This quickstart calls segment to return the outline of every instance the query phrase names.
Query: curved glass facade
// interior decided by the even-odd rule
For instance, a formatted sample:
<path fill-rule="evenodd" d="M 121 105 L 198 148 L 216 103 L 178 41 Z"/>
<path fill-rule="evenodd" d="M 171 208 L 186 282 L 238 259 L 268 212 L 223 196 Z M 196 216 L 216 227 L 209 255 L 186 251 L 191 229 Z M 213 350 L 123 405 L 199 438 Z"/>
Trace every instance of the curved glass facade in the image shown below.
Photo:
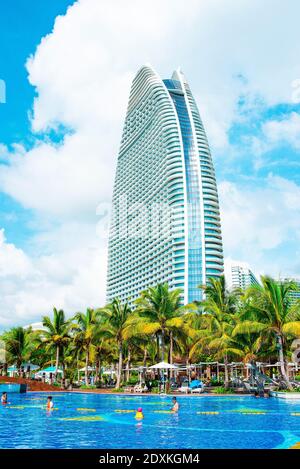
<path fill-rule="evenodd" d="M 213 166 L 206 137 L 196 104 L 182 72 L 174 72 L 172 79 L 162 81 L 151 67 L 146 66 L 141 68 L 133 81 L 118 160 L 113 197 L 113 215 L 110 231 L 107 288 L 107 301 L 119 296 L 122 301 L 136 299 L 143 289 L 161 282 L 168 282 L 171 288 L 182 288 L 182 303 L 202 299 L 202 293 L 198 286 L 206 281 L 207 277 L 220 275 L 223 271 L 222 243 L 217 188 Z"/>
<path fill-rule="evenodd" d="M 203 278 L 202 265 L 202 247 L 200 242 L 201 236 L 201 206 L 200 183 L 198 175 L 198 157 L 193 136 L 193 131 L 184 93 L 178 80 L 163 80 L 167 88 L 174 103 L 180 126 L 181 136 L 183 147 L 185 169 L 187 204 L 188 244 L 187 254 L 188 262 L 188 299 L 200 300 L 202 292 L 198 287 L 200 283 L 199 280 Z"/>

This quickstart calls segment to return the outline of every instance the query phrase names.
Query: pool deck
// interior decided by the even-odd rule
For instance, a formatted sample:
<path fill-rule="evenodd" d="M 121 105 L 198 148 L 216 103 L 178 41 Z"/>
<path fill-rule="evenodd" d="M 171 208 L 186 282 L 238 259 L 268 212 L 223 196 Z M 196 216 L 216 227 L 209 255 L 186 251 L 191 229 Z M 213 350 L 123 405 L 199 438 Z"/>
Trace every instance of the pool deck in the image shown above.
<path fill-rule="evenodd" d="M 64 389 L 39 381 L 32 380 L 24 378 L 13 378 L 2 376 L 0 376 L 0 383 L 6 383 L 27 384 L 29 392 L 35 392 L 56 393 L 60 392 L 75 393 L 88 393 L 106 395 L 113 395 L 136 396 L 157 396 L 164 395 L 166 394 L 162 394 L 146 392 L 142 393 L 136 392 L 118 392 L 111 389 L 76 389 L 68 390 Z M 239 393 L 217 394 L 212 392 L 196 393 L 186 393 L 172 392 L 167 394 L 169 396 L 192 397 L 198 397 L 217 396 L 215 397 L 242 396 L 249 395 L 249 393 Z"/>
<path fill-rule="evenodd" d="M 47 384 L 40 381 L 37 381 L 24 378 L 15 378 L 3 376 L 0 376 L 0 384 L 8 383 L 11 384 L 26 384 L 29 391 L 44 392 L 59 392 L 64 391 L 64 390 L 52 385 Z"/>
<path fill-rule="evenodd" d="M 149 393 L 142 393 L 134 392 L 136 393 L 124 392 L 117 392 L 105 390 L 97 389 L 88 390 L 84 389 L 63 390 L 59 390 L 55 389 L 57 390 L 51 392 L 63 392 L 73 394 L 95 394 L 104 395 L 129 396 L 133 397 L 134 396 L 143 396 L 147 397 L 151 396 L 162 397 L 172 397 L 176 396 L 185 398 L 188 397 L 221 397 L 219 398 L 226 397 L 241 397 L 250 396 L 250 393 L 230 393 L 226 394 L 206 393 L 197 394 L 193 393 L 194 394 L 188 393 L 171 393 L 167 394 Z M 45 393 L 48 391 L 28 391 L 31 392 L 40 392 L 38 393 L 45 392 Z"/>

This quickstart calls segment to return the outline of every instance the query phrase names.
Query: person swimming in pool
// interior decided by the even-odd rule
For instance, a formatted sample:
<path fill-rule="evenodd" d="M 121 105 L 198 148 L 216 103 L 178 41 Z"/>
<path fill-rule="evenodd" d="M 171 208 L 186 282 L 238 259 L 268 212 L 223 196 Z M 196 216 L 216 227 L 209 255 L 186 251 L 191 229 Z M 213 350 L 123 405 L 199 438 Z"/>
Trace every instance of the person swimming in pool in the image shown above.
<path fill-rule="evenodd" d="M 135 419 L 140 420 L 142 420 L 144 417 L 144 415 L 141 407 L 140 406 L 137 410 L 135 417 Z"/>
<path fill-rule="evenodd" d="M 54 406 L 52 398 L 52 396 L 48 396 L 47 401 L 47 410 L 52 410 Z"/>
<path fill-rule="evenodd" d="M 7 404 L 8 402 L 7 393 L 5 392 L 3 392 L 1 398 L 1 403 L 3 404 Z"/>
<path fill-rule="evenodd" d="M 173 406 L 171 410 L 172 412 L 176 412 L 176 414 L 179 410 L 179 405 L 177 401 L 177 399 L 178 398 L 174 397 L 172 399 Z"/>

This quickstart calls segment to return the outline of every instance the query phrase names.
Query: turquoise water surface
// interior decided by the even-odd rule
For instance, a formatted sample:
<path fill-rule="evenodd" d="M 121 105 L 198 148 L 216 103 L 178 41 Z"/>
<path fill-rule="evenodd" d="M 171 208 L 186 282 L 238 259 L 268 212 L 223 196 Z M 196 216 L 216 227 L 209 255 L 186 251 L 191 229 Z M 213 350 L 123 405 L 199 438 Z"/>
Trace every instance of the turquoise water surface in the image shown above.
<path fill-rule="evenodd" d="M 167 412 L 171 405 L 171 396 L 141 396 L 107 395 L 76 393 L 61 393 L 53 394 L 55 410 L 49 413 L 45 409 L 46 397 L 45 393 L 9 394 L 10 405 L 0 405 L 0 448 L 160 448 L 287 448 L 300 441 L 300 401 L 256 398 L 251 396 L 240 397 L 212 396 L 185 397 L 177 396 L 180 407 L 178 415 Z M 136 421 L 134 411 L 138 406 L 143 408 L 144 418 L 142 422 Z"/>

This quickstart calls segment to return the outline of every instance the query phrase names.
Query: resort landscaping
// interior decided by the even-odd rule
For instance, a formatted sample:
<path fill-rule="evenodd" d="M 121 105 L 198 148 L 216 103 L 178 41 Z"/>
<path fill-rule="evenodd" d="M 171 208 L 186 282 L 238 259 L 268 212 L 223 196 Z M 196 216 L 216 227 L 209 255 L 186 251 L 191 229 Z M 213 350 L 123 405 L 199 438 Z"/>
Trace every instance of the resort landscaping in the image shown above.
<path fill-rule="evenodd" d="M 67 319 L 63 311 L 54 309 L 53 317 L 44 316 L 39 329 L 16 327 L 3 333 L 1 337 L 6 359 L 1 365 L 1 382 L 13 380 L 26 382 L 31 390 L 74 390 L 106 392 L 143 393 L 181 393 L 186 394 L 209 393 L 220 394 L 253 392 L 259 395 L 281 391 L 297 393 L 300 388 L 299 359 L 296 339 L 300 338 L 300 303 L 292 300 L 291 293 L 296 287 L 292 281 L 277 281 L 269 277 L 261 277 L 261 284 L 250 287 L 246 291 L 236 290 L 228 291 L 223 275 L 220 279 L 210 279 L 206 286 L 201 286 L 205 300 L 181 306 L 180 290 L 170 290 L 166 284 L 150 288 L 142 293 L 131 308 L 128 303 L 123 304 L 117 299 L 103 308 L 91 309 Z"/>

